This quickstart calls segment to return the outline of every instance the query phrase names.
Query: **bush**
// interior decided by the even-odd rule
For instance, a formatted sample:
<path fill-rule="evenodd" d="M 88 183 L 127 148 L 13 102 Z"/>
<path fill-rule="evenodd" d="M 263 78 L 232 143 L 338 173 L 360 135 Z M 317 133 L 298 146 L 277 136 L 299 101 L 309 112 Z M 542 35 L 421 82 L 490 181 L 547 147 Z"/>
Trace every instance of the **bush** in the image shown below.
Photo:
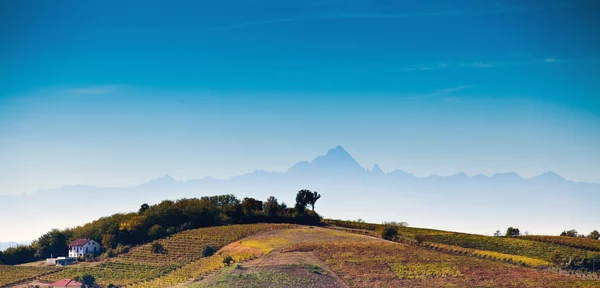
<path fill-rule="evenodd" d="M 210 246 L 206 246 L 203 248 L 202 255 L 204 257 L 208 257 L 213 255 L 216 251 L 216 249 L 214 247 Z"/>
<path fill-rule="evenodd" d="M 228 267 L 229 265 L 233 260 L 233 258 L 231 256 L 227 255 L 226 255 L 223 260 L 223 263 L 227 265 Z"/>
<path fill-rule="evenodd" d="M 131 246 L 127 245 L 118 244 L 116 250 L 116 254 L 121 254 L 128 253 Z"/>
<path fill-rule="evenodd" d="M 416 241 L 418 246 L 423 242 L 426 240 L 426 239 L 425 235 L 421 234 L 415 234 L 414 237 L 415 241 Z"/>
<path fill-rule="evenodd" d="M 105 250 L 107 251 L 101 255 L 101 258 L 106 259 L 111 258 L 115 256 L 115 254 L 114 250 L 109 248 L 109 249 Z"/>
<path fill-rule="evenodd" d="M 153 242 L 151 248 L 153 253 L 158 254 L 166 254 L 166 251 L 162 244 L 158 242 Z"/>
<path fill-rule="evenodd" d="M 83 284 L 87 287 L 93 287 L 95 286 L 95 282 L 96 280 L 94 276 L 86 273 L 81 276 L 82 285 Z"/>
<path fill-rule="evenodd" d="M 398 234 L 398 229 L 396 226 L 390 225 L 383 225 L 379 227 L 378 227 L 376 232 L 379 235 L 384 239 L 389 240 L 395 240 Z"/>

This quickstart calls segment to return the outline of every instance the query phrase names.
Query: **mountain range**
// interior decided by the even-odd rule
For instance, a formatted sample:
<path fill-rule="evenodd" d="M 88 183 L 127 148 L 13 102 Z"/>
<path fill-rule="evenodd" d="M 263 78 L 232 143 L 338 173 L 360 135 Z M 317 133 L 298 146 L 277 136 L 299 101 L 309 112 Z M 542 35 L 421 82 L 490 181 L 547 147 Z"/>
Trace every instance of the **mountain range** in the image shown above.
<path fill-rule="evenodd" d="M 565 229 L 575 228 L 584 232 L 600 228 L 593 217 L 600 201 L 600 184 L 570 181 L 559 175 L 550 171 L 526 180 L 515 173 L 498 173 L 488 176 L 480 174 L 472 176 L 462 173 L 444 177 L 440 176 L 418 177 L 401 169 L 386 173 L 377 164 L 367 170 L 353 158 L 341 145 L 312 160 L 297 163 L 284 172 L 269 172 L 260 170 L 226 179 L 205 178 L 179 181 L 167 175 L 133 187 L 106 188 L 86 185 L 66 186 L 56 189 L 38 191 L 21 195 L 0 195 L 0 230 L 10 234 L 21 227 L 29 227 L 26 239 L 33 239 L 51 229 L 76 226 L 113 213 L 135 211 L 143 203 L 153 204 L 163 200 L 232 193 L 240 198 L 249 197 L 264 199 L 272 195 L 282 201 L 293 204 L 296 191 L 304 188 L 319 191 L 323 196 L 316 206 L 318 212 L 329 218 L 354 219 L 361 218 L 371 222 L 392 221 L 405 221 L 413 226 L 485 234 L 515 226 L 540 234 L 556 234 Z M 3 236 L 0 241 L 15 240 Z"/>

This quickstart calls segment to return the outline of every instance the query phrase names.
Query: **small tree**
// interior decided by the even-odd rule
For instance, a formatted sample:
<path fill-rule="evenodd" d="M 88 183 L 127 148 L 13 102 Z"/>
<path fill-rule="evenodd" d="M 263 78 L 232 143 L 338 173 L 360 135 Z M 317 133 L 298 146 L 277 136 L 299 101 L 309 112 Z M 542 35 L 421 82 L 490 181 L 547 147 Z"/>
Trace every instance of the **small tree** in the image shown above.
<path fill-rule="evenodd" d="M 264 214 L 267 216 L 275 216 L 279 214 L 280 214 L 280 207 L 278 203 L 276 198 L 274 196 L 270 196 L 264 204 L 263 211 L 264 209 Z"/>
<path fill-rule="evenodd" d="M 571 229 L 571 230 L 561 232 L 560 236 L 575 237 L 577 237 L 578 233 L 575 229 Z"/>
<path fill-rule="evenodd" d="M 111 234 L 103 234 L 102 237 L 102 245 L 106 250 L 113 248 L 115 244 L 115 235 Z"/>
<path fill-rule="evenodd" d="M 166 230 L 161 226 L 157 224 L 155 225 L 153 225 L 148 231 L 148 237 L 151 239 L 149 240 L 153 240 L 161 238 L 166 234 Z"/>
<path fill-rule="evenodd" d="M 500 231 L 501 230 L 497 230 L 494 234 L 494 237 L 501 237 L 502 235 Z"/>
<path fill-rule="evenodd" d="M 217 251 L 214 247 L 210 246 L 206 246 L 203 248 L 202 255 L 203 257 L 207 257 L 211 256 Z"/>
<path fill-rule="evenodd" d="M 241 204 L 242 210 L 245 215 L 252 215 L 263 210 L 263 202 L 255 199 L 253 198 L 246 198 L 248 197 L 244 198 Z"/>
<path fill-rule="evenodd" d="M 226 255 L 223 260 L 222 262 L 228 266 L 230 265 L 230 264 L 233 260 L 233 258 L 231 256 L 227 255 Z"/>
<path fill-rule="evenodd" d="M 520 233 L 519 229 L 511 226 L 507 228 L 506 235 L 507 237 L 518 236 L 520 235 Z"/>
<path fill-rule="evenodd" d="M 153 253 L 158 254 L 165 254 L 166 251 L 161 243 L 157 242 L 153 242 L 153 243 L 151 247 Z"/>
<path fill-rule="evenodd" d="M 95 286 L 95 282 L 96 280 L 94 276 L 90 274 L 86 273 L 87 274 L 83 274 L 81 277 L 82 284 L 86 286 L 87 287 L 93 287 Z"/>
<path fill-rule="evenodd" d="M 590 232 L 587 237 L 591 239 L 598 240 L 600 239 L 600 232 L 596 231 L 598 230 L 593 230 L 595 231 Z"/>
<path fill-rule="evenodd" d="M 384 239 L 389 240 L 393 240 L 397 237 L 398 233 L 398 229 L 396 226 L 390 225 L 382 225 L 377 228 L 377 233 Z"/>
<path fill-rule="evenodd" d="M 148 208 L 149 210 L 149 205 L 145 203 L 141 205 L 139 211 L 140 214 L 145 212 Z"/>

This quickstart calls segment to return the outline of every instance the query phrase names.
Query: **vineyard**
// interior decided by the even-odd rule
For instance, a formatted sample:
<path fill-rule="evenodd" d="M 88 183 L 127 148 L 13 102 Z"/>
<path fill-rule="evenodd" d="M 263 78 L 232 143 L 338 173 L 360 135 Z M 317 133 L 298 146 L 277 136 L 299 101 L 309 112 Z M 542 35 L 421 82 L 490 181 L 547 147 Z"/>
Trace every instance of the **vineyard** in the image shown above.
<path fill-rule="evenodd" d="M 117 285 L 130 285 L 134 283 L 145 281 L 164 276 L 181 267 L 198 260 L 203 260 L 203 252 L 206 247 L 211 247 L 218 249 L 234 241 L 262 232 L 295 227 L 295 225 L 285 224 L 251 224 L 247 225 L 238 225 L 203 228 L 182 232 L 158 241 L 163 249 L 158 254 L 152 251 L 153 242 L 132 249 L 129 253 L 108 260 L 96 266 L 86 267 L 68 267 L 56 273 L 40 277 L 41 281 L 51 282 L 66 278 L 70 278 L 87 273 L 93 275 L 99 284 L 104 285 L 111 283 Z M 201 261 L 197 263 L 205 263 Z"/>
<path fill-rule="evenodd" d="M 495 252 L 522 256 L 539 259 L 549 262 L 555 262 L 559 261 L 563 264 L 570 260 L 573 267 L 591 267 L 592 258 L 600 259 L 600 253 L 587 251 L 571 247 L 551 243 L 526 240 L 518 238 L 492 237 L 480 235 L 457 233 L 431 233 L 423 235 L 424 239 L 429 242 L 457 246 L 465 248 L 484 250 Z"/>
<path fill-rule="evenodd" d="M 51 267 L 42 267 L 22 266 L 0 265 L 0 287 L 6 286 L 12 284 L 21 282 L 41 276 L 50 273 L 54 272 L 59 270 L 61 268 Z"/>
<path fill-rule="evenodd" d="M 552 236 L 547 236 L 530 235 L 526 236 L 521 236 L 518 238 L 529 240 L 557 244 L 576 248 L 600 252 L 600 241 L 592 239 L 579 237 Z"/>
<path fill-rule="evenodd" d="M 511 255 L 515 263 L 530 263 L 525 265 L 545 265 L 541 263 L 553 263 L 575 269 L 583 268 L 588 270 L 592 268 L 593 258 L 600 259 L 600 252 L 593 252 L 600 241 L 582 238 L 569 237 L 549 236 L 496 237 L 419 228 L 404 227 L 398 227 L 398 240 L 405 243 L 414 242 L 414 237 L 418 236 L 429 244 L 443 244 L 468 249 L 477 249 L 477 254 L 473 251 L 468 253 L 500 260 L 509 261 L 507 256 L 497 255 L 491 255 L 492 252 Z M 365 234 L 376 229 L 382 225 L 360 222 L 327 219 L 324 223 L 350 229 L 358 229 L 361 234 Z M 533 261 L 526 258 L 542 260 L 539 262 Z M 527 257 L 518 259 L 518 256 Z M 440 249 L 443 247 L 438 245 Z"/>
<path fill-rule="evenodd" d="M 390 242 L 381 243 L 359 242 L 339 242 L 323 244 L 307 243 L 296 244 L 289 251 L 311 251 L 351 287 L 558 287 L 600 287 L 600 280 L 582 280 L 564 275 L 531 269 L 478 258 L 440 253 L 429 249 Z"/>

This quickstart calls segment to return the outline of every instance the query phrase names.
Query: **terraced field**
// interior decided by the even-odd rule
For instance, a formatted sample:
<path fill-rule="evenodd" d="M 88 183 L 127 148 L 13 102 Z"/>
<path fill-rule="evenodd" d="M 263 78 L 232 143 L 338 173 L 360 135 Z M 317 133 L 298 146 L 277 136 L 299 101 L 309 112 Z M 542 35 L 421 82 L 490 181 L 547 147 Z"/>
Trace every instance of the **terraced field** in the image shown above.
<path fill-rule="evenodd" d="M 506 237 L 492 237 L 480 235 L 409 227 L 401 227 L 398 231 L 400 240 L 404 240 L 409 243 L 417 235 L 428 244 L 441 244 L 454 246 L 467 249 L 475 249 L 479 251 L 486 251 L 537 259 L 546 263 L 561 262 L 565 266 L 568 262 L 574 268 L 580 268 L 591 269 L 592 258 L 600 259 L 600 252 L 594 252 L 600 241 L 588 239 L 570 237 L 536 236 Z M 375 230 L 380 224 L 365 223 L 337 220 L 325 220 L 329 224 L 357 230 L 362 233 Z M 450 247 L 437 245 L 441 248 L 450 248 Z M 489 257 L 496 257 L 490 253 Z M 523 263 L 528 261 L 519 261 Z"/>
<path fill-rule="evenodd" d="M 134 248 L 131 252 L 109 260 L 96 266 L 82 267 L 69 267 L 55 273 L 39 278 L 43 281 L 51 282 L 66 278 L 71 278 L 87 273 L 92 274 L 100 285 L 106 285 L 110 283 L 122 286 L 150 280 L 165 275 L 174 270 L 198 260 L 202 260 L 203 250 L 208 246 L 218 249 L 234 241 L 262 232 L 296 227 L 295 225 L 283 224 L 250 224 L 248 225 L 238 225 L 204 228 L 186 231 L 158 241 L 163 246 L 164 251 L 160 253 L 153 253 L 151 243 Z M 197 263 L 207 263 L 201 261 Z"/>
<path fill-rule="evenodd" d="M 577 278 L 550 272 L 521 267 L 472 257 L 445 254 L 419 247 L 389 242 L 379 243 L 373 246 L 373 243 L 346 242 L 344 243 L 316 244 L 305 243 L 294 246 L 290 251 L 310 251 L 323 261 L 351 287 L 558 287 L 600 287 L 600 280 L 581 280 Z"/>
<path fill-rule="evenodd" d="M 550 243 L 562 245 L 592 251 L 596 251 L 600 252 L 600 241 L 587 238 L 577 237 L 553 236 L 527 235 L 529 236 L 521 236 L 518 238 L 522 239 Z"/>
<path fill-rule="evenodd" d="M 61 268 L 51 267 L 42 267 L 20 266 L 4 265 L 0 265 L 0 287 L 1 287 L 31 279 L 50 273 L 54 272 L 59 270 Z"/>

